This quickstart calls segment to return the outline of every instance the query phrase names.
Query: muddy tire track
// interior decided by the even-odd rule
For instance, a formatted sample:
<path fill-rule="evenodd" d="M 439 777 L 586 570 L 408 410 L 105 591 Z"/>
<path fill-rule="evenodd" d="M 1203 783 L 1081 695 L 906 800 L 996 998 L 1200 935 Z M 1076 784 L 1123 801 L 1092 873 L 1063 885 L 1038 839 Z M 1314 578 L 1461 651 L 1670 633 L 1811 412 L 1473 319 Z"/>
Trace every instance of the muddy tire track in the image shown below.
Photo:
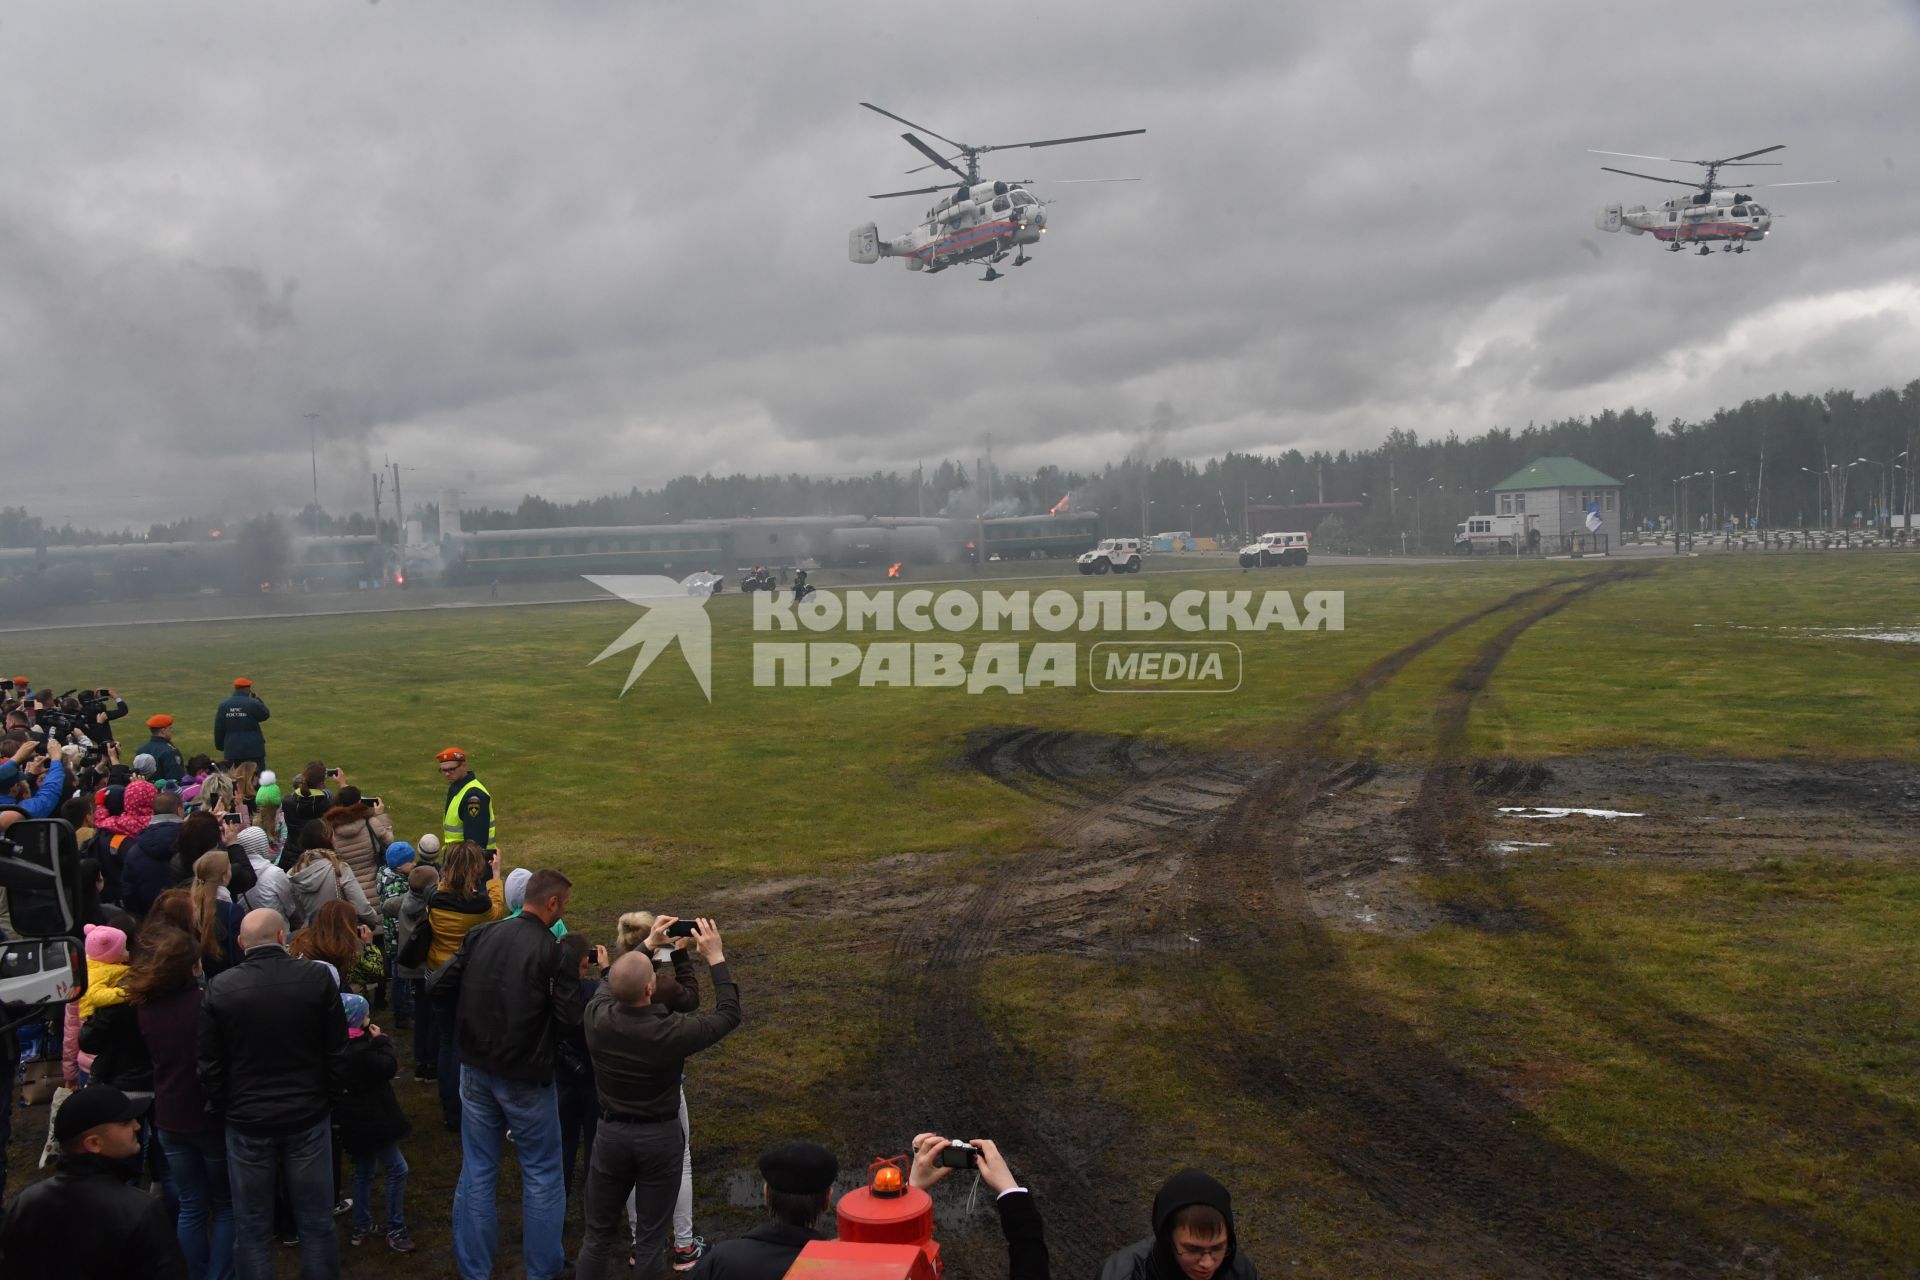
<path fill-rule="evenodd" d="M 1442 1260 L 1469 1273 L 1553 1276 L 1637 1276 L 1674 1267 L 1694 1274 L 1720 1271 L 1734 1251 L 1620 1171 L 1557 1142 L 1488 1081 L 1464 1069 L 1342 976 L 1339 947 L 1301 900 L 1296 844 L 1299 820 L 1322 798 L 1333 775 L 1324 750 L 1334 737 L 1331 721 L 1440 640 L 1440 634 L 1390 655 L 1309 721 L 1268 787 L 1250 794 L 1199 842 L 1194 860 L 1205 915 L 1243 912 L 1233 961 L 1267 1019 L 1250 1025 L 1242 1012 L 1216 1005 L 1216 1015 L 1236 1028 L 1241 1047 L 1217 1061 L 1225 1083 L 1272 1108 L 1290 1132 L 1408 1226 L 1410 1267 Z M 1627 568 L 1521 593 L 1500 605 L 1525 611 L 1478 648 L 1436 707 L 1436 760 L 1410 818 L 1428 846 L 1445 852 L 1477 839 L 1473 824 L 1454 815 L 1474 812 L 1471 771 L 1459 756 L 1472 703 L 1512 646 L 1530 627 L 1631 571 Z M 1446 631 L 1451 634 L 1496 610 L 1486 610 Z"/>
<path fill-rule="evenodd" d="M 1727 1251 L 1624 1175 L 1535 1131 L 1530 1117 L 1488 1082 L 1459 1067 L 1340 975 L 1340 950 L 1305 902 L 1294 850 L 1299 819 L 1323 801 L 1367 784 L 1371 762 L 1333 760 L 1340 719 L 1438 644 L 1503 610 L 1526 610 L 1475 654 L 1462 678 L 1480 687 L 1527 628 L 1622 575 L 1617 571 L 1540 584 L 1460 616 L 1378 660 L 1295 722 L 1250 784 L 1216 807 L 1145 813 L 1160 835 L 1197 823 L 1181 874 L 1153 918 L 1162 933 L 1193 930 L 1246 980 L 1272 1019 L 1248 1026 L 1241 1010 L 1213 1005 L 1214 1020 L 1234 1046 L 1200 1069 L 1227 1089 L 1272 1110 L 1280 1124 L 1404 1224 L 1399 1254 L 1410 1267 L 1436 1263 L 1470 1274 L 1638 1276 L 1667 1266 L 1695 1273 L 1717 1272 Z M 1140 1205 L 1114 1203 L 1114 1190 L 1130 1184 L 1120 1152 L 1146 1150 L 1126 1113 L 1067 1081 L 1039 1078 L 1022 1056 L 998 1046 L 981 1004 L 981 966 L 1006 942 L 1010 877 L 986 885 L 953 888 L 925 904 L 898 936 L 883 1004 L 889 1025 L 913 1028 L 912 1053 L 881 1075 L 891 1082 L 888 1111 L 932 1123 L 1000 1138 L 1045 1189 L 1053 1248 L 1064 1269 L 1089 1271 L 1119 1239 L 1111 1224 L 1138 1218 Z M 973 743 L 972 766 L 1004 784 L 1078 812 L 1099 805 L 1102 788 L 1058 763 L 1065 740 L 1035 730 Z M 1461 689 L 1436 716 L 1443 739 L 1456 720 L 1461 738 L 1474 694 Z M 1107 743 L 1108 763 L 1155 775 L 1157 761 Z M 1473 784 L 1463 764 L 1459 777 L 1435 781 L 1434 795 Z M 1232 794 L 1237 778 L 1211 789 Z"/>
<path fill-rule="evenodd" d="M 1481 861 L 1487 834 L 1482 807 L 1474 802 L 1475 787 L 1467 751 L 1467 731 L 1472 708 L 1485 692 L 1493 673 L 1525 632 L 1600 588 L 1647 571 L 1639 566 L 1623 566 L 1593 576 L 1529 608 L 1478 649 L 1449 684 L 1434 711 L 1433 761 L 1424 777 L 1408 823 L 1414 847 L 1424 863 Z"/>

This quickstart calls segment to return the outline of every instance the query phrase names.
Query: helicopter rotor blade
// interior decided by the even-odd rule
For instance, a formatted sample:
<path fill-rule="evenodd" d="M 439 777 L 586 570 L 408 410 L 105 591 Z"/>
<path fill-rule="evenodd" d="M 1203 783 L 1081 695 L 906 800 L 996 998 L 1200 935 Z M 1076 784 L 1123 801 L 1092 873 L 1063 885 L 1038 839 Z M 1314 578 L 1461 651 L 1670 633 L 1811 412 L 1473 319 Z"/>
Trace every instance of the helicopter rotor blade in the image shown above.
<path fill-rule="evenodd" d="M 1830 185 L 1838 183 L 1838 179 L 1828 179 L 1824 180 L 1810 180 L 1790 182 L 1757 184 L 1741 184 L 1745 185 L 1764 188 L 1793 187 L 1811 185 Z"/>
<path fill-rule="evenodd" d="M 1644 179 L 1680 185 L 1692 188 L 1698 188 L 1701 184 L 1697 181 L 1655 176 L 1629 171 L 1608 166 L 1601 166 L 1602 171 L 1612 172 Z"/>
<path fill-rule="evenodd" d="M 940 167 L 932 164 L 927 164 L 916 167 L 903 172 L 910 175 L 938 167 Z M 966 157 L 964 152 L 952 157 L 947 158 L 949 162 L 957 161 Z"/>
<path fill-rule="evenodd" d="M 898 115 L 869 102 L 861 101 L 860 105 L 905 125 L 914 130 L 930 135 L 963 151 L 967 149 L 964 145 L 943 136 L 925 126 L 917 124 Z"/>
<path fill-rule="evenodd" d="M 1143 134 L 1147 131 L 1143 128 L 1082 135 L 1062 138 L 1006 144 L 995 144 L 977 149 L 981 151 L 1027 148 L 1036 148 L 1060 145 L 1125 136 Z"/>
<path fill-rule="evenodd" d="M 1138 182 L 1144 180 L 1139 177 L 1102 177 L 1098 178 L 1055 178 L 1035 180 L 1022 180 L 1028 182 L 1036 181 L 1042 184 L 1074 184 Z"/>
<path fill-rule="evenodd" d="M 1588 153 L 1679 163 L 1694 163 L 1694 162 L 1637 153 L 1626 153 L 1607 150 L 1588 148 Z"/>
<path fill-rule="evenodd" d="M 1724 166 L 1735 162 L 1747 160 L 1751 157 L 1783 149 L 1786 144 L 1775 144 L 1769 146 L 1716 161 L 1696 161 L 1692 163 Z"/>
<path fill-rule="evenodd" d="M 967 174 L 940 155 L 911 132 L 902 135 L 903 139 L 930 159 L 939 167 L 947 170 L 966 180 Z"/>
<path fill-rule="evenodd" d="M 869 195 L 869 199 L 883 199 L 945 192 L 951 190 L 951 186 L 934 186 L 908 190 Z"/>

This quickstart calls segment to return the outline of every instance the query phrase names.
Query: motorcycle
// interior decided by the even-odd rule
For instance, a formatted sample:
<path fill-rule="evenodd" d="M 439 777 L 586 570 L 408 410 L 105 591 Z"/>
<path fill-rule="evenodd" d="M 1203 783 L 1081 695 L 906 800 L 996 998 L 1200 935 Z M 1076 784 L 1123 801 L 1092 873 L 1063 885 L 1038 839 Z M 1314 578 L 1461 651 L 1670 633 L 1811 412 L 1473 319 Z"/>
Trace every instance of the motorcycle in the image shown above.
<path fill-rule="evenodd" d="M 740 591 L 747 593 L 758 591 L 766 591 L 770 593 L 777 593 L 778 588 L 775 574 L 770 570 L 761 565 L 741 578 Z"/>

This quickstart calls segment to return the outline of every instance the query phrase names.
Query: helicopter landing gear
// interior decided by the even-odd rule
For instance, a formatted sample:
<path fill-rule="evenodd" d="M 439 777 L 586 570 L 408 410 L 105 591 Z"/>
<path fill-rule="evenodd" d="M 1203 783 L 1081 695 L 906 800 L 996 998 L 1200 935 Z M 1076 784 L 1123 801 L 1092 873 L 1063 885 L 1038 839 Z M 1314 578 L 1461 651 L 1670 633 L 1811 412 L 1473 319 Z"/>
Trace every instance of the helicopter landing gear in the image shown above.
<path fill-rule="evenodd" d="M 1683 245 L 1676 241 L 1665 244 L 1665 247 L 1668 252 L 1676 253 L 1682 251 Z"/>
<path fill-rule="evenodd" d="M 1703 244 L 1698 248 L 1698 256 L 1709 256 L 1711 252 L 1711 246 Z"/>
<path fill-rule="evenodd" d="M 1031 259 L 1021 251 L 1016 256 L 1012 265 L 1016 266 L 1022 266 L 1027 264 Z"/>
<path fill-rule="evenodd" d="M 1732 251 L 1736 253 L 1743 253 L 1747 251 L 1744 244 L 1734 245 Z"/>
<path fill-rule="evenodd" d="M 1003 278 L 1003 275 L 989 265 L 986 274 L 980 278 L 982 282 L 991 282 Z"/>

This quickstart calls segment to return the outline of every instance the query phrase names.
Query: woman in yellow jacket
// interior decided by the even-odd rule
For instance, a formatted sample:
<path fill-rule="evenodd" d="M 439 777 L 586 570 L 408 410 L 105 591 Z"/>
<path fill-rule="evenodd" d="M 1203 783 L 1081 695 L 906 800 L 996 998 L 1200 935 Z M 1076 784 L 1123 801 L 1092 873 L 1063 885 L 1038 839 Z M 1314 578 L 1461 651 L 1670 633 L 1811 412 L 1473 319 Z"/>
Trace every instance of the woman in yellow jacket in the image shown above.
<path fill-rule="evenodd" d="M 453 957 L 470 931 L 481 924 L 505 917 L 504 885 L 497 872 L 497 852 L 490 862 L 486 849 L 476 843 L 464 840 L 447 851 L 441 882 L 428 899 L 427 921 L 432 934 L 426 966 L 431 973 Z M 458 1046 L 455 1025 L 456 1002 L 434 999 L 431 1018 L 435 1047 L 435 1077 L 445 1125 L 450 1132 L 458 1132 L 460 1115 Z"/>

